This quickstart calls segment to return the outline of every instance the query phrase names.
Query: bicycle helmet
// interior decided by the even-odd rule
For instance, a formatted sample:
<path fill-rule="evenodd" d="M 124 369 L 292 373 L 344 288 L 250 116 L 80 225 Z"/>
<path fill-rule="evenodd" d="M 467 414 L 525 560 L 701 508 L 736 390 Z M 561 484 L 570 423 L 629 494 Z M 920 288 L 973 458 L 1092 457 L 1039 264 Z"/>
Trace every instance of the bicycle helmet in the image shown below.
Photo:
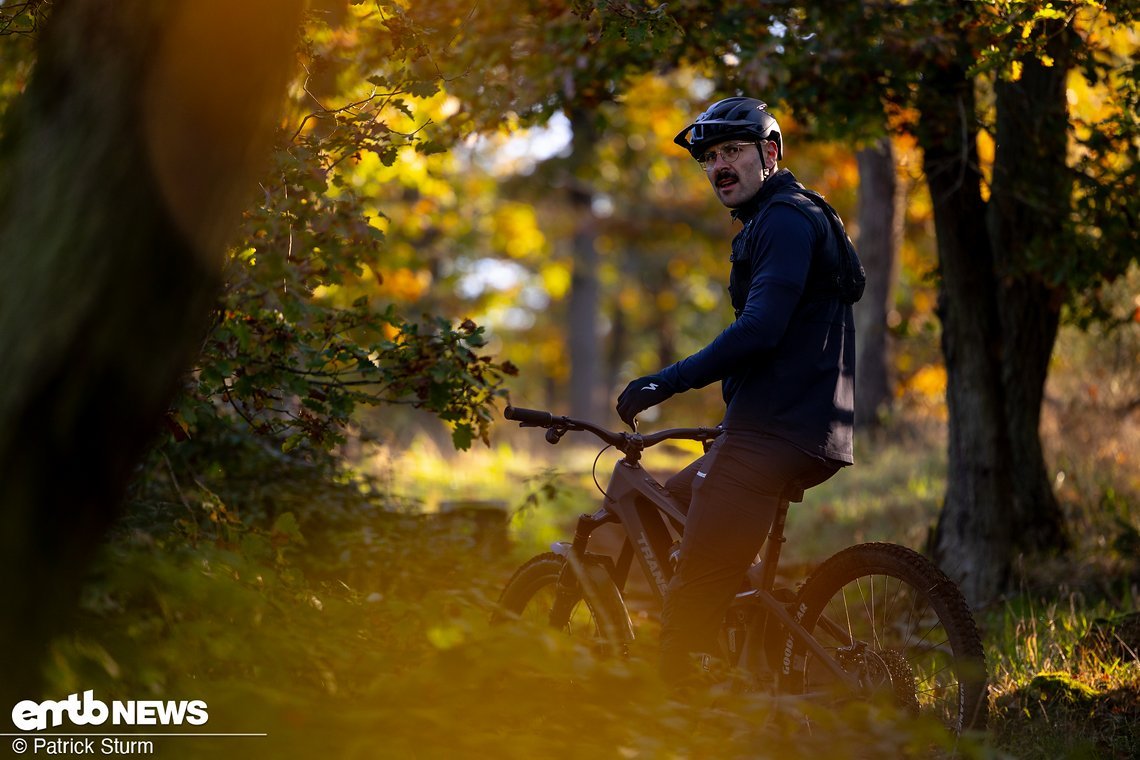
<path fill-rule="evenodd" d="M 699 157 L 710 145 L 734 138 L 772 141 L 776 143 L 778 161 L 783 159 L 782 139 L 779 126 L 775 118 L 766 111 L 766 104 L 760 100 L 744 97 L 731 97 L 714 103 L 691 124 L 683 129 L 674 139 L 675 143 L 688 150 L 694 158 Z"/>

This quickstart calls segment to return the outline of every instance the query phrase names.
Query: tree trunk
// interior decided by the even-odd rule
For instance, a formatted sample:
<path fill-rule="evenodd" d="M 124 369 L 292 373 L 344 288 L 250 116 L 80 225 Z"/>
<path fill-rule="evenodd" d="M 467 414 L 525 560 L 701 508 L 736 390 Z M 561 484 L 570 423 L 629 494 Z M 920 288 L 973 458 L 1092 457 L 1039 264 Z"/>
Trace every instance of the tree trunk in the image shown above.
<path fill-rule="evenodd" d="M 1027 551 L 1061 549 L 1067 544 L 1061 511 L 1045 468 L 1040 438 L 1040 416 L 1048 367 L 1059 325 L 1060 309 L 1067 295 L 1063 285 L 1048 283 L 1033 260 L 1059 260 L 1060 256 L 1047 250 L 1060 242 L 1073 191 L 1065 164 L 1068 134 L 1066 83 L 1068 71 L 1067 34 L 1055 32 L 1049 35 L 1048 51 L 1055 61 L 1049 68 L 1032 58 L 1023 62 L 1023 72 L 1019 81 L 996 83 L 996 146 L 992 192 L 987 218 L 999 280 L 999 311 L 1003 340 L 1003 376 L 1014 488 L 1010 519 L 1018 547 Z"/>
<path fill-rule="evenodd" d="M 657 288 L 656 293 L 646 295 L 668 296 L 658 301 L 653 310 L 654 322 L 653 329 L 657 339 L 656 356 L 657 365 L 663 368 L 671 365 L 681 358 L 678 354 L 677 343 L 678 332 L 677 325 L 676 303 L 679 301 L 678 288 L 671 275 L 666 272 Z M 671 307 L 663 308 L 663 302 L 667 304 L 672 303 Z"/>
<path fill-rule="evenodd" d="M 303 4 L 298 0 L 263 0 L 234 4 L 220 0 L 185 0 L 181 2 L 75 0 L 57 3 L 39 44 L 36 69 L 25 93 L 7 114 L 0 144 L 0 353 L 6 365 L 0 396 L 0 590 L 6 608 L 0 628 L 0 706 L 38 695 L 41 660 L 51 639 L 63 630 L 75 603 L 84 570 L 117 511 L 128 478 L 157 426 L 181 375 L 197 353 L 217 289 L 225 240 L 239 220 L 240 207 L 254 194 L 253 173 L 273 131 L 272 108 L 283 93 Z"/>
<path fill-rule="evenodd" d="M 574 168 L 593 159 L 596 136 L 593 122 L 596 115 L 588 109 L 570 115 L 573 132 L 569 185 L 571 205 L 575 218 L 572 245 L 573 268 L 568 308 L 568 333 L 570 372 L 570 416 L 590 420 L 602 420 L 600 409 L 602 377 L 600 326 L 600 308 L 601 292 L 598 274 L 600 264 L 597 249 L 598 221 L 592 207 L 593 195 L 590 188 L 574 176 Z"/>
<path fill-rule="evenodd" d="M 1066 164 L 1067 139 L 1066 86 L 1072 36 L 1060 27 L 1045 35 L 1053 66 L 1044 66 L 1032 57 L 1023 60 L 1020 79 L 996 83 L 996 148 L 990 202 L 984 213 L 979 195 L 974 127 L 966 120 L 974 111 L 971 83 L 961 73 L 946 69 L 922 91 L 920 140 L 934 205 L 942 276 L 940 298 L 950 417 L 949 478 L 946 501 L 933 540 L 935 556 L 975 604 L 991 600 L 1006 585 L 1016 553 L 1064 548 L 1066 541 L 1062 515 L 1044 465 L 1039 428 L 1045 381 L 1066 293 L 1064 287 L 1047 282 L 1039 262 L 1063 259 L 1051 246 L 1064 245 L 1062 234 L 1070 207 L 1072 188 Z"/>
<path fill-rule="evenodd" d="M 859 229 L 858 250 L 867 273 L 868 282 L 863 297 L 854 308 L 857 339 L 855 414 L 856 425 L 861 428 L 876 428 L 889 410 L 894 395 L 888 315 L 893 306 L 905 207 L 905 193 L 897 178 L 893 146 L 888 136 L 874 145 L 857 152 L 860 180 L 858 219 Z"/>
<path fill-rule="evenodd" d="M 985 228 L 985 207 L 980 193 L 981 179 L 978 169 L 973 84 L 963 69 L 950 66 L 937 72 L 921 91 L 919 140 L 924 152 L 924 166 L 932 198 L 941 271 L 939 301 L 943 350 L 948 377 L 947 400 L 949 415 L 948 480 L 946 498 L 933 538 L 933 555 L 946 572 L 960 584 L 967 599 L 975 605 L 992 599 L 1006 583 L 1015 546 L 1008 511 L 1013 492 L 1002 373 L 999 310 L 992 252 Z"/>
<path fill-rule="evenodd" d="M 604 388 L 608 389 L 609 398 L 615 399 L 620 391 L 619 382 L 621 366 L 628 353 L 628 338 L 629 332 L 627 314 L 619 301 L 615 299 L 611 313 L 611 327 L 608 343 L 604 382 Z M 602 411 L 607 414 L 611 411 L 605 404 Z"/>

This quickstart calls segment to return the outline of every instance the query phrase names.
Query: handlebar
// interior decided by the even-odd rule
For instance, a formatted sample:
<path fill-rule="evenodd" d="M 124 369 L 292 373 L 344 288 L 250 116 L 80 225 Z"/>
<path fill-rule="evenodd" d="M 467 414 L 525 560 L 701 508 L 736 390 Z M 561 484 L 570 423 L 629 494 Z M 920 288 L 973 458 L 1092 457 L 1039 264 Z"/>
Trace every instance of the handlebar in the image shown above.
<path fill-rule="evenodd" d="M 507 406 L 504 411 L 504 417 L 509 420 L 521 422 L 520 427 L 525 426 L 546 427 L 550 426 L 554 418 L 550 412 Z"/>
<path fill-rule="evenodd" d="M 556 416 L 546 411 L 507 406 L 504 411 L 504 418 L 519 422 L 521 427 L 540 427 L 548 430 L 546 439 L 555 445 L 565 433 L 571 431 L 584 431 L 589 432 L 621 451 L 634 462 L 638 459 L 641 451 L 664 441 L 677 439 L 707 442 L 715 439 L 722 433 L 722 429 L 704 427 L 667 429 L 646 435 L 631 433 L 610 431 L 586 421 L 563 416 Z"/>

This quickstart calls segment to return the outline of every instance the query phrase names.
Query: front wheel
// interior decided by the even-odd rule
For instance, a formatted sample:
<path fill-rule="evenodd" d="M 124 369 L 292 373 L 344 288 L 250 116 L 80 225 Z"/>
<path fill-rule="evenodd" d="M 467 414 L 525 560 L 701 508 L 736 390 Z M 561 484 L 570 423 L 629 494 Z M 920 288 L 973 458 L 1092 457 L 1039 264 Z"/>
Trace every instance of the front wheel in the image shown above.
<path fill-rule="evenodd" d="M 595 648 L 609 650 L 621 647 L 631 638 L 628 613 L 617 589 L 599 567 L 585 569 L 564 579 L 563 573 L 572 573 L 564 556 L 550 552 L 534 557 L 518 569 L 504 588 L 493 616 L 493 622 L 516 620 L 528 621 L 536 625 L 550 625 Z M 559 589 L 560 579 L 565 586 Z"/>
<path fill-rule="evenodd" d="M 847 548 L 824 562 L 802 587 L 795 608 L 805 629 L 850 673 L 856 675 L 864 692 L 887 692 L 903 710 L 935 717 L 956 735 L 967 729 L 984 729 L 987 711 L 987 691 L 984 652 L 973 617 L 958 587 L 925 557 L 901 545 L 870 543 Z M 830 673 L 808 653 L 793 674 L 797 686 L 811 692 L 825 686 Z"/>

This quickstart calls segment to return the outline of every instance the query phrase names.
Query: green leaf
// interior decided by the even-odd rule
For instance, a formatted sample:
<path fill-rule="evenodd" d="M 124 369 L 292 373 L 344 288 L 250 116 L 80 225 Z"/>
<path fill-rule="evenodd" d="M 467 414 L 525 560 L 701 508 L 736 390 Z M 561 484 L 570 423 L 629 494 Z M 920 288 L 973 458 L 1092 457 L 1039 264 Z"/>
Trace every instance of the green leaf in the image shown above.
<path fill-rule="evenodd" d="M 297 518 L 292 512 L 285 512 L 278 516 L 273 523 L 271 531 L 274 536 L 279 535 L 295 543 L 304 544 L 304 539 Z"/>
<path fill-rule="evenodd" d="M 410 83 L 407 87 L 408 92 L 415 97 L 424 98 L 430 97 L 439 91 L 439 83 L 433 80 L 431 81 L 423 81 Z"/>
<path fill-rule="evenodd" d="M 416 144 L 416 152 L 425 155 L 433 155 L 447 152 L 448 148 L 444 145 L 438 142 L 430 140 L 421 141 Z"/>
<path fill-rule="evenodd" d="M 464 423 L 460 423 L 455 425 L 452 431 L 452 440 L 454 447 L 458 450 L 468 450 L 472 443 L 474 435 L 471 425 Z"/>

